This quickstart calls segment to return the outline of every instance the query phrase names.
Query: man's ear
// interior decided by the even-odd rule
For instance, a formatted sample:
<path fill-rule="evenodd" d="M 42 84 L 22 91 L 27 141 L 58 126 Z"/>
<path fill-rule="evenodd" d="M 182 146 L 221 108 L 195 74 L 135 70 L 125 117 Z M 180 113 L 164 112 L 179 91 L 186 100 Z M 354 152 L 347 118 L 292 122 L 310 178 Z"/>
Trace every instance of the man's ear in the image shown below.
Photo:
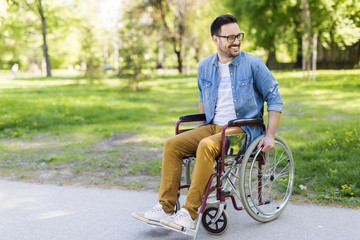
<path fill-rule="evenodd" d="M 218 43 L 219 39 L 217 36 L 213 35 L 212 38 L 212 40 L 216 46 L 220 43 L 219 42 Z"/>

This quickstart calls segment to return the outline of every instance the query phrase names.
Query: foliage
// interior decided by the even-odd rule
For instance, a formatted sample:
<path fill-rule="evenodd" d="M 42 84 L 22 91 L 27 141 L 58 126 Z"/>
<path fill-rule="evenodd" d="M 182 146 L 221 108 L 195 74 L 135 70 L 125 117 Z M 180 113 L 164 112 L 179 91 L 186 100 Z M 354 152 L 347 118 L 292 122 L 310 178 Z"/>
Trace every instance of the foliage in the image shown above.
<path fill-rule="evenodd" d="M 119 74 L 120 77 L 128 79 L 128 87 L 139 90 L 139 83 L 150 77 L 144 73 L 144 68 L 148 67 L 146 63 L 149 57 L 148 51 L 149 47 L 148 43 L 151 36 L 151 32 L 147 23 L 149 19 L 142 13 L 140 5 L 135 6 L 133 5 L 137 3 L 133 1 L 129 1 L 126 9 L 123 14 L 123 20 L 122 22 L 123 26 L 120 31 L 120 38 L 122 45 L 120 52 L 121 62 Z"/>
<path fill-rule="evenodd" d="M 228 0 L 226 4 L 237 17 L 247 25 L 248 36 L 256 42 L 254 48 L 261 47 L 268 51 L 283 50 L 284 46 L 291 55 L 294 55 L 294 49 L 301 48 L 301 36 L 302 32 L 301 28 L 302 22 L 300 1 L 290 0 L 250 1 L 252 0 Z M 333 41 L 340 46 L 350 46 L 360 40 L 360 20 L 358 13 L 360 10 L 360 5 L 357 1 L 347 0 L 308 0 L 310 6 L 311 26 L 313 33 L 319 33 L 321 43 L 327 48 Z"/>
<path fill-rule="evenodd" d="M 42 29 L 40 17 L 38 11 L 37 1 L 16 0 L 6 1 L 6 10 L 2 12 L 4 21 L 0 25 L 0 29 L 3 34 L 0 34 L 0 42 L 4 51 L 0 51 L 0 63 L 7 64 L 0 67 L 9 68 L 13 62 L 19 62 L 22 69 L 26 68 L 31 64 L 41 65 L 43 54 Z M 49 0 L 42 3 L 46 19 L 47 31 L 47 40 L 49 47 L 49 53 L 55 68 L 61 66 L 71 58 L 72 50 L 69 45 L 63 47 L 67 34 L 69 30 L 73 30 L 72 24 L 75 18 L 71 9 L 72 5 L 65 6 L 63 1 L 55 1 Z"/>
<path fill-rule="evenodd" d="M 82 25 L 81 29 L 82 41 L 81 45 L 82 45 L 82 59 L 86 64 L 86 66 L 85 77 L 89 79 L 92 84 L 94 80 L 100 80 L 104 78 L 105 74 L 104 70 L 102 66 L 102 60 L 98 50 L 99 47 L 98 40 L 95 35 L 95 31 L 92 26 L 88 26 L 86 23 Z"/>
<path fill-rule="evenodd" d="M 242 0 L 240 1 L 234 0 L 227 1 L 227 5 L 238 19 L 242 23 L 244 20 L 244 24 L 241 24 L 246 30 L 246 37 L 255 41 L 254 46 L 263 48 L 271 53 L 273 52 L 283 44 L 293 46 L 294 38 L 296 43 L 296 33 L 300 31 L 299 10 L 299 1 L 281 0 L 260 1 Z"/>
<path fill-rule="evenodd" d="M 312 19 L 312 27 L 314 32 L 319 32 L 321 41 L 325 46 L 329 46 L 333 42 L 337 43 L 339 47 L 343 48 L 346 46 L 350 46 L 359 41 L 360 37 L 360 19 L 359 15 L 360 7 L 359 1 L 347 0 L 343 0 L 339 1 L 335 0 L 321 0 L 320 2 L 315 0 L 309 0 L 310 7 L 310 11 L 313 13 L 311 17 Z"/>
<path fill-rule="evenodd" d="M 148 57 L 145 63 L 142 57 L 138 57 L 137 67 L 150 69 L 156 67 L 177 68 L 181 71 L 195 68 L 199 61 L 216 50 L 210 39 L 209 32 L 210 24 L 216 16 L 232 12 L 239 18 L 241 29 L 246 33 L 242 48 L 246 51 L 257 51 L 255 55 L 263 55 L 264 49 L 271 58 L 280 51 L 286 53 L 289 61 L 301 56 L 300 46 L 301 38 L 301 14 L 299 1 L 293 0 L 266 1 L 234 0 L 221 1 L 211 0 L 188 1 L 160 0 L 112 1 L 111 5 L 104 6 L 111 1 L 82 0 L 68 1 L 42 0 L 46 19 L 48 44 L 52 68 L 66 68 L 70 65 L 79 65 L 85 61 L 89 67 L 87 77 L 95 79 L 104 77 L 104 73 L 94 67 L 109 64 L 117 70 L 120 50 L 123 46 L 122 55 L 128 55 L 130 43 L 124 38 L 131 33 L 130 29 L 135 26 L 131 36 L 139 39 L 131 50 L 139 49 L 139 53 Z M 35 63 L 40 69 L 43 61 L 41 29 L 41 23 L 38 13 L 34 11 L 37 1 L 23 0 L 0 0 L 0 44 L 2 48 L 0 52 L 0 68 L 9 69 L 14 62 L 20 63 L 20 69 L 28 69 Z M 320 35 L 320 42 L 326 47 L 331 46 L 334 42 L 343 48 L 358 41 L 360 37 L 360 32 L 358 12 L 360 11 L 358 1 L 346 0 L 308 0 L 310 5 L 312 30 Z M 131 71 L 134 75 L 134 70 L 124 66 L 126 62 L 121 55 L 123 65 L 123 69 Z M 141 80 L 133 77 L 134 82 Z M 120 5 L 125 12 L 120 11 Z M 133 12 L 131 15 L 125 11 Z M 135 21 L 137 16 L 139 21 Z"/>
<path fill-rule="evenodd" d="M 143 2 L 151 8 L 151 14 L 153 21 L 153 27 L 160 33 L 158 46 L 160 51 L 163 46 L 162 42 L 166 40 L 177 57 L 177 69 L 181 74 L 184 70 L 184 62 L 185 60 L 189 61 L 190 59 L 186 57 L 190 53 L 195 58 L 197 64 L 200 60 L 201 45 L 199 35 L 200 32 L 203 38 L 204 29 L 206 31 L 204 36 L 208 35 L 209 27 L 204 28 L 204 26 L 200 19 L 201 18 L 208 20 L 207 25 L 214 19 L 209 19 L 205 13 L 209 13 L 215 7 L 210 5 L 215 1 L 206 1 L 202 0 L 198 1 L 172 0 L 147 0 Z M 193 52 L 190 52 L 192 47 Z M 195 22 L 198 24 L 193 24 Z"/>
<path fill-rule="evenodd" d="M 5 11 L 2 12 L 4 21 L 1 21 L 0 28 L 1 32 L 0 37 L 0 43 L 2 47 L 2 51 L 0 51 L 0 58 L 3 66 L 9 69 L 12 64 L 16 62 L 20 64 L 20 68 L 27 64 L 27 59 L 23 59 L 25 54 L 29 57 L 30 61 L 39 61 L 42 60 L 34 56 L 41 56 L 41 34 L 35 34 L 39 32 L 40 28 L 39 24 L 35 21 L 36 17 L 34 13 L 26 11 L 24 8 L 17 5 L 13 2 L 9 1 L 6 6 Z M 17 17 L 21 13 L 22 18 Z"/>
<path fill-rule="evenodd" d="M 215 49 L 210 40 L 210 25 L 216 16 L 228 11 L 222 4 L 214 0 L 182 1 L 168 0 L 143 0 L 144 4 L 149 7 L 152 20 L 152 27 L 158 34 L 158 46 L 157 50 L 160 55 L 164 46 L 163 41 L 167 42 L 166 52 L 170 51 L 176 54 L 177 68 L 179 72 L 183 72 L 185 67 L 186 68 L 197 65 L 202 58 L 211 54 L 215 51 Z"/>

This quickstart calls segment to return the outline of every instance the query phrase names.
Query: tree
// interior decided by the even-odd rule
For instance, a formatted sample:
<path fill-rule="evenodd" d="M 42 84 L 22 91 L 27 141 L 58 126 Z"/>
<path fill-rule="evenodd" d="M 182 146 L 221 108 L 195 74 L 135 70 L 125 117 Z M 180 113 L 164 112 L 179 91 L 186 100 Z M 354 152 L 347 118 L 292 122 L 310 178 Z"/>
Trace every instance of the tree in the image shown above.
<path fill-rule="evenodd" d="M 360 10 L 360 4 L 356 4 L 356 1 L 348 0 L 323 0 L 319 1 L 311 0 L 303 0 L 301 5 L 303 13 L 303 36 L 304 40 L 303 49 L 303 71 L 306 64 L 305 70 L 310 71 L 311 59 L 312 54 L 313 81 L 315 82 L 317 50 L 317 45 L 318 37 L 323 46 L 328 48 L 335 42 L 339 47 L 343 49 L 347 46 L 350 46 L 359 41 L 360 37 L 360 19 L 357 14 Z M 309 80 L 309 74 L 307 74 L 307 79 Z M 310 12 L 313 13 L 310 19 Z M 313 46 L 311 52 L 311 44 Z"/>
<path fill-rule="evenodd" d="M 41 20 L 41 26 L 43 45 L 42 44 L 43 51 L 43 55 L 45 59 L 47 77 L 51 77 L 51 65 L 50 58 L 48 52 L 47 35 L 47 31 L 46 18 L 44 9 L 43 2 L 42 0 L 29 1 L 25 0 L 11 0 L 14 4 L 19 6 L 23 4 L 30 10 L 36 13 L 37 13 Z"/>
<path fill-rule="evenodd" d="M 303 80 L 307 79 L 308 81 L 310 78 L 310 73 L 309 75 L 311 63 L 310 58 L 311 60 L 311 52 L 312 40 L 311 23 L 309 7 L 307 0 L 302 0 L 301 2 L 302 16 L 302 33 L 303 31 L 302 40 L 302 62 Z"/>
<path fill-rule="evenodd" d="M 294 22 L 299 10 L 299 5 L 297 1 L 283 0 L 264 0 L 260 1 L 244 0 L 228 0 L 227 5 L 238 19 L 249 24 L 245 28 L 249 29 L 247 36 L 251 36 L 255 41 L 257 47 L 264 48 L 268 53 L 268 55 L 266 63 L 268 67 L 273 68 L 276 64 L 276 46 L 278 46 L 282 43 L 286 43 L 289 38 L 295 37 L 295 30 Z"/>
<path fill-rule="evenodd" d="M 30 38 L 25 37 L 30 29 L 25 29 L 23 19 L 18 17 L 18 11 L 19 7 L 12 2 L 6 3 L 4 1 L 0 7 L 0 44 L 1 48 L 0 55 L 0 67 L 10 68 L 11 64 L 18 63 L 21 68 L 23 63 L 21 56 L 22 51 L 21 46 L 26 46 L 26 40 Z"/>
<path fill-rule="evenodd" d="M 36 0 L 37 8 L 39 14 L 41 19 L 42 27 L 43 45 L 43 52 L 46 64 L 46 67 L 47 77 L 51 77 L 51 65 L 50 58 L 48 53 L 47 36 L 47 31 L 46 20 L 43 7 L 42 0 Z"/>
<path fill-rule="evenodd" d="M 164 35 L 162 36 L 169 39 L 172 44 L 175 53 L 177 57 L 178 65 L 178 70 L 181 74 L 183 71 L 183 64 L 185 44 L 185 35 L 187 28 L 186 18 L 188 13 L 189 2 L 185 0 L 149 0 L 148 2 L 151 7 L 153 7 L 158 19 L 161 19 L 162 26 L 166 32 L 166 36 Z M 153 18 L 156 19 L 156 17 Z"/>
<path fill-rule="evenodd" d="M 312 30 L 310 35 L 307 29 L 301 27 L 306 19 L 302 17 L 302 5 L 300 1 L 292 0 L 263 0 L 259 1 L 245 0 L 228 0 L 227 5 L 240 20 L 248 22 L 248 35 L 252 35 L 257 47 L 261 47 L 268 51 L 267 65 L 271 67 L 273 65 L 277 50 L 283 45 L 288 49 L 298 48 L 297 60 L 301 59 L 302 53 L 305 49 L 302 49 L 302 37 L 305 31 L 310 38 L 315 34 L 318 34 L 318 40 L 323 46 L 327 47 L 334 43 L 341 47 L 349 46 L 360 40 L 360 19 L 358 14 L 360 11 L 360 5 L 358 1 L 348 0 L 307 0 L 309 13 L 312 16 L 308 23 L 304 23 Z"/>
<path fill-rule="evenodd" d="M 121 22 L 122 26 L 119 32 L 119 38 L 121 42 L 120 57 L 119 76 L 128 79 L 127 87 L 137 90 L 140 89 L 139 83 L 150 77 L 143 72 L 147 65 L 146 61 L 147 50 L 152 47 L 149 46 L 151 31 L 150 25 L 151 23 L 146 11 L 144 11 L 143 6 L 134 0 L 124 2 L 124 10 Z"/>
<path fill-rule="evenodd" d="M 343 49 L 347 46 L 350 46 L 359 41 L 360 37 L 360 19 L 359 15 L 360 9 L 360 4 L 358 0 L 308 0 L 310 13 L 317 13 L 312 15 L 311 24 L 313 29 L 312 33 L 318 33 L 321 42 L 325 47 L 329 47 L 331 43 L 336 43 L 339 47 Z"/>
<path fill-rule="evenodd" d="M 45 18 L 46 34 L 46 38 L 43 29 L 43 25 L 40 19 L 38 9 L 38 2 L 34 1 L 14 0 L 8 0 L 5 4 L 4 15 L 3 20 L 0 25 L 0 28 L 3 35 L 0 34 L 0 43 L 3 48 L 0 54 L 1 60 L 6 63 L 19 62 L 22 67 L 33 64 L 46 66 L 44 51 L 44 46 L 47 50 L 48 62 L 49 63 L 51 55 L 51 63 L 47 65 L 49 67 L 63 67 L 66 62 L 68 64 L 73 62 L 79 52 L 79 47 L 76 35 L 78 34 L 76 16 L 74 12 L 76 8 L 72 4 L 57 0 L 41 0 L 43 14 Z M 47 71 L 51 73 L 51 68 Z M 44 45 L 44 38 L 46 44 Z M 51 48 L 48 47 L 50 44 Z"/>
<path fill-rule="evenodd" d="M 100 18 L 99 9 L 100 6 L 98 1 L 94 0 L 83 0 L 78 11 L 79 19 L 80 38 L 81 52 L 79 57 L 79 61 L 81 65 L 86 68 L 85 73 L 85 77 L 89 79 L 91 84 L 95 80 L 102 80 L 105 76 L 104 65 L 105 61 L 104 52 L 104 47 L 108 44 L 108 35 L 105 30 L 102 26 L 102 22 Z"/>

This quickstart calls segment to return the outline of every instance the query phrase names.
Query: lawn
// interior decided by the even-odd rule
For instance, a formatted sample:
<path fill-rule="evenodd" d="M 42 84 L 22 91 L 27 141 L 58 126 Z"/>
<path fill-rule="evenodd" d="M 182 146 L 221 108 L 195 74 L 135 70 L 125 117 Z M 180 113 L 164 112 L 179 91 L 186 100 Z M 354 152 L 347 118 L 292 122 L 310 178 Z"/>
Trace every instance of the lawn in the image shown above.
<path fill-rule="evenodd" d="M 113 78 L 90 84 L 84 79 L 59 73 L 61 77 L 55 77 L 51 79 L 21 75 L 16 79 L 0 76 L 0 112 L 0 176 L 4 179 L 13 179 L 61 184 L 97 185 L 107 187 L 122 187 L 134 189 L 158 189 L 161 162 L 161 153 L 164 140 L 174 134 L 174 125 L 179 116 L 197 112 L 197 96 L 196 75 L 160 75 L 142 84 L 141 92 L 124 89 L 124 80 Z M 277 133 L 287 140 L 292 150 L 296 165 L 295 194 L 299 197 L 311 201 L 360 206 L 360 78 L 360 70 L 344 70 L 340 71 L 318 71 L 316 83 L 303 82 L 301 71 L 275 71 L 274 75 L 280 83 L 280 91 L 284 101 L 284 110 Z"/>

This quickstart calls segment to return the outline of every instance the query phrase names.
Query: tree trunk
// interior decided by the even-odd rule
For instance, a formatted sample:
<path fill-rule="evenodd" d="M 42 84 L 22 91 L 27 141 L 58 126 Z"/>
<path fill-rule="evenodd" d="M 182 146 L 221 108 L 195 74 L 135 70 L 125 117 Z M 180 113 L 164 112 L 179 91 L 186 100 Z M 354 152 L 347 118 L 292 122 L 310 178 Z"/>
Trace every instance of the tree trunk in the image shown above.
<path fill-rule="evenodd" d="M 273 50 L 269 50 L 268 54 L 268 58 L 267 59 L 266 64 L 269 69 L 274 69 L 276 65 L 276 52 Z"/>
<path fill-rule="evenodd" d="M 112 30 L 112 35 L 113 53 L 113 67 L 115 72 L 117 72 L 119 68 L 119 48 L 120 50 L 119 43 L 118 29 L 119 28 L 115 27 Z M 116 26 L 119 20 L 118 20 L 117 16 L 113 18 L 112 17 L 113 25 Z"/>
<path fill-rule="evenodd" d="M 313 69 L 312 81 L 315 82 L 316 80 L 316 70 L 317 54 L 317 38 L 318 36 L 316 32 L 313 36 L 313 46 L 312 63 L 312 71 Z"/>
<path fill-rule="evenodd" d="M 51 77 L 51 67 L 50 58 L 48 54 L 48 49 L 46 35 L 47 35 L 46 30 L 46 21 L 42 5 L 42 0 L 38 0 L 38 10 L 41 18 L 42 26 L 43 45 L 43 52 L 46 64 L 46 69 L 47 77 Z"/>
<path fill-rule="evenodd" d="M 185 48 L 184 47 L 185 41 L 184 41 L 186 30 L 186 19 L 187 7 L 186 0 L 177 0 L 172 3 L 175 10 L 174 13 L 174 17 L 172 25 L 174 25 L 173 29 L 168 26 L 167 22 L 166 17 L 168 13 L 166 5 L 172 5 L 168 2 L 164 1 L 153 1 L 153 6 L 158 9 L 163 23 L 164 29 L 172 43 L 174 51 L 177 56 L 178 64 L 178 69 L 179 73 L 183 73 L 183 64 L 184 52 Z"/>
<path fill-rule="evenodd" d="M 178 29 L 179 29 L 177 33 L 178 35 L 179 48 L 178 53 L 176 53 L 178 57 L 178 67 L 179 73 L 183 73 L 183 68 L 184 48 L 184 42 L 186 27 L 186 0 L 177 0 L 179 1 L 174 1 L 176 2 L 177 12 L 175 15 L 178 19 L 179 23 Z"/>
<path fill-rule="evenodd" d="M 309 9 L 309 5 L 307 0 L 302 0 L 301 3 L 303 22 L 302 26 L 303 34 L 302 38 L 303 56 L 303 67 L 302 65 L 303 73 L 303 80 L 307 79 L 309 82 L 310 78 L 311 58 L 311 29 L 310 13 Z"/>
<path fill-rule="evenodd" d="M 306 65 L 307 67 L 306 60 L 306 37 L 304 34 L 302 37 L 302 67 L 303 77 L 303 81 L 305 81 L 306 77 Z"/>
<path fill-rule="evenodd" d="M 165 53 L 166 49 L 165 48 L 165 44 L 163 39 L 160 39 L 158 42 L 158 52 L 156 66 L 157 69 L 163 69 L 164 67 L 164 62 L 163 64 L 165 57 Z"/>
<path fill-rule="evenodd" d="M 183 54 L 181 50 L 178 51 L 175 51 L 176 55 L 177 55 L 178 65 L 178 69 L 179 73 L 183 73 Z M 181 49 L 181 47 L 179 48 Z"/>
<path fill-rule="evenodd" d="M 296 59 L 295 68 L 299 68 L 298 69 L 302 68 L 302 57 L 303 53 L 302 46 L 302 37 L 299 33 L 299 37 L 297 37 L 298 48 L 297 50 Z"/>
<path fill-rule="evenodd" d="M 175 50 L 176 56 L 177 54 L 178 64 L 178 69 L 179 73 L 183 73 L 183 60 L 184 52 L 183 39 L 180 39 L 180 43 L 179 50 Z"/>
<path fill-rule="evenodd" d="M 114 58 L 113 62 L 114 60 L 114 66 L 113 66 L 116 73 L 118 71 L 119 67 L 119 45 L 117 39 L 114 39 L 113 44 L 113 48 L 114 48 L 113 50 Z"/>

